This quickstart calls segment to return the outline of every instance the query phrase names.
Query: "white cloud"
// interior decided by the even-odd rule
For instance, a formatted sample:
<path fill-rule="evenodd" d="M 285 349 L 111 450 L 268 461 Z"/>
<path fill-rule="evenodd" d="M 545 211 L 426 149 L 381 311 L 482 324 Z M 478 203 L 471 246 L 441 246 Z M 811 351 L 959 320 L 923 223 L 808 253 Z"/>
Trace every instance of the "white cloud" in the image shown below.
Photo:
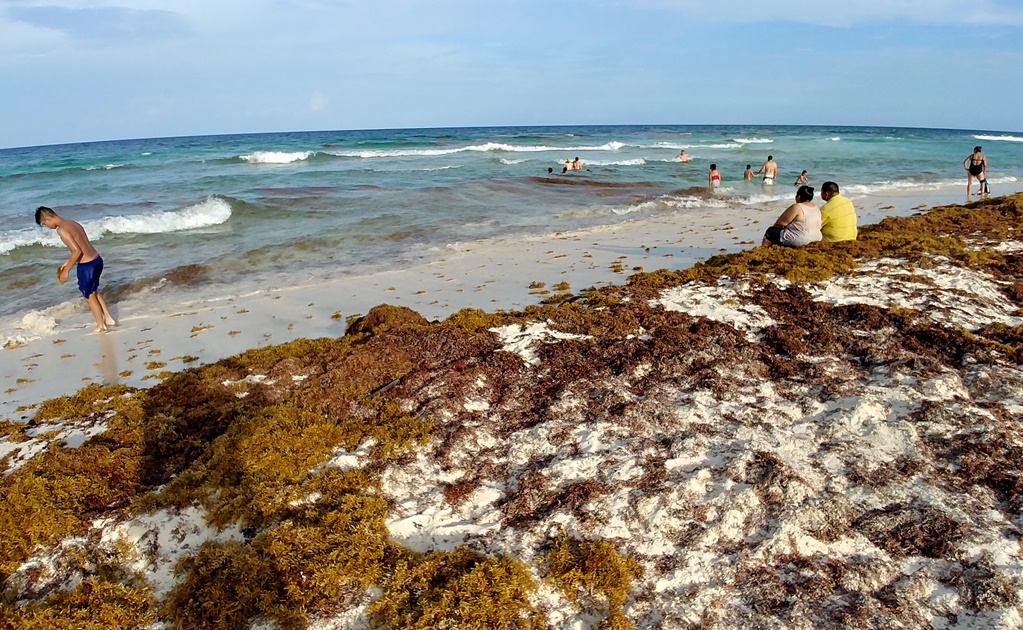
<path fill-rule="evenodd" d="M 309 105 L 309 111 L 312 113 L 316 113 L 324 111 L 329 103 L 329 98 L 319 90 L 315 90 L 311 97 Z"/>
<path fill-rule="evenodd" d="M 157 39 L 177 36 L 187 32 L 187 24 L 181 16 L 173 12 L 160 10 L 142 10 L 116 7 L 76 8 L 56 6 L 31 6 L 19 3 L 5 10 L 8 18 L 40 28 L 57 30 L 79 39 L 114 41 L 140 39 Z"/>

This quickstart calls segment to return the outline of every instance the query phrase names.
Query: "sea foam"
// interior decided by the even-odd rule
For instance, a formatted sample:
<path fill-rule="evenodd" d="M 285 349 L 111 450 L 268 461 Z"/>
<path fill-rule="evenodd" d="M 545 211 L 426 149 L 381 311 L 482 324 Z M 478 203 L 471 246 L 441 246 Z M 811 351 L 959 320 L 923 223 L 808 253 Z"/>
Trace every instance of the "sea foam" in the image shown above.
<path fill-rule="evenodd" d="M 428 149 L 389 149 L 336 152 L 330 154 L 338 157 L 359 158 L 366 159 L 404 157 L 432 157 L 456 154 L 466 152 L 496 152 L 519 153 L 554 152 L 574 153 L 585 151 L 617 151 L 626 146 L 623 142 L 611 141 L 601 145 L 593 146 L 560 146 L 538 145 L 516 145 L 505 143 L 490 142 L 459 147 Z"/>
<path fill-rule="evenodd" d="M 224 223 L 230 218 L 232 211 L 228 202 L 216 197 L 210 197 L 201 202 L 176 211 L 157 212 L 120 216 L 110 216 L 81 222 L 91 240 L 99 240 L 106 234 L 152 234 L 172 232 L 207 227 Z M 63 246 L 55 231 L 38 228 L 7 231 L 0 233 L 0 254 L 8 254 L 18 247 L 37 245 L 56 247 Z"/>
<path fill-rule="evenodd" d="M 1016 136 L 1010 135 L 974 135 L 973 138 L 981 140 L 999 141 L 1016 142 L 1023 142 L 1023 137 Z"/>
<path fill-rule="evenodd" d="M 314 154 L 314 151 L 294 152 L 262 151 L 256 151 L 251 154 L 240 156 L 240 159 L 252 164 L 286 164 L 306 160 Z"/>
<path fill-rule="evenodd" d="M 124 216 L 112 216 L 85 223 L 86 230 L 91 234 L 152 234 L 173 232 L 207 227 L 224 223 L 229 219 L 232 213 L 230 205 L 221 198 L 210 197 L 201 202 L 176 211 L 159 212 Z"/>

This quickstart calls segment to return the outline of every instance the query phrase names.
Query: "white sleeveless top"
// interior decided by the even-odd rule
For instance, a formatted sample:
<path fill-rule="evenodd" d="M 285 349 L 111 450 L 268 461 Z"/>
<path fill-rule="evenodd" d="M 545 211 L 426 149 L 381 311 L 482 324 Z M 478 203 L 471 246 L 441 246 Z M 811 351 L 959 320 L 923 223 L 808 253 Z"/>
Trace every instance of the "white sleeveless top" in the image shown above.
<path fill-rule="evenodd" d="M 783 246 L 801 246 L 822 240 L 822 216 L 820 210 L 811 202 L 801 202 L 800 205 L 804 215 L 802 220 L 790 222 L 781 232 L 779 240 Z"/>

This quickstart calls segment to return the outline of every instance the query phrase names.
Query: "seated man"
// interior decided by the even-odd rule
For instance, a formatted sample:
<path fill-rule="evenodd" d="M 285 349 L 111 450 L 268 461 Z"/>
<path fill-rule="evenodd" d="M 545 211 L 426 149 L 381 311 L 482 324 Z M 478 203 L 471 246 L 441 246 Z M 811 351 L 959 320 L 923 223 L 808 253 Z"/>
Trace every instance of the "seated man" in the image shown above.
<path fill-rule="evenodd" d="M 850 200 L 839 194 L 839 187 L 834 181 L 823 182 L 821 189 L 821 198 L 827 203 L 821 208 L 822 222 L 821 232 L 824 241 L 833 242 L 851 240 L 857 240 L 857 218 L 855 210 Z"/>

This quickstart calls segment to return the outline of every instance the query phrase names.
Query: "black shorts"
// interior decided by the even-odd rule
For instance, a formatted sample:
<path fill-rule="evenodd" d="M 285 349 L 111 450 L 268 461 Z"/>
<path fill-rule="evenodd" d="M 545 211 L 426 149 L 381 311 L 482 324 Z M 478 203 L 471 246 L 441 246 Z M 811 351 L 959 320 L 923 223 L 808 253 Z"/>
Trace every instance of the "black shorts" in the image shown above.
<path fill-rule="evenodd" d="M 770 242 L 775 245 L 781 245 L 781 235 L 784 229 L 784 228 L 777 226 L 771 226 L 766 230 L 764 238 Z"/>

